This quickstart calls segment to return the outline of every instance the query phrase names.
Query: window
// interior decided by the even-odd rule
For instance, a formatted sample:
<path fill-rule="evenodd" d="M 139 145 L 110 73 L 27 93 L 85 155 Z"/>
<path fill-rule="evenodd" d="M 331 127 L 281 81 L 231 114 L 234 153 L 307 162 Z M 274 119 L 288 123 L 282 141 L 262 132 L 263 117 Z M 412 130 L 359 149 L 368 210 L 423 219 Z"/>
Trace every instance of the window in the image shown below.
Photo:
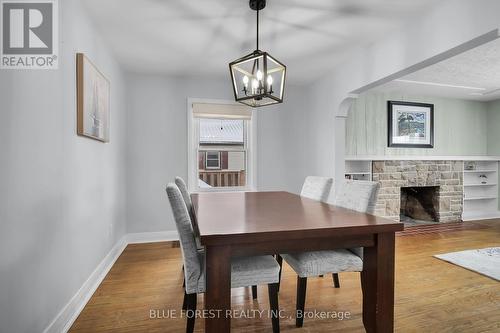
<path fill-rule="evenodd" d="M 220 152 L 218 151 L 209 151 L 205 152 L 205 169 L 220 169 Z"/>
<path fill-rule="evenodd" d="M 243 190 L 251 189 L 253 175 L 251 145 L 252 120 L 250 111 L 245 107 L 232 104 L 201 104 L 193 103 L 192 108 L 192 117 L 190 121 L 190 144 L 198 163 L 189 162 L 190 171 L 189 186 L 192 191 Z"/>
<path fill-rule="evenodd" d="M 246 124 L 246 120 L 236 120 L 220 118 L 216 118 L 204 119 L 202 118 L 198 120 L 198 144 L 197 142 L 199 163 L 198 168 L 198 183 L 205 188 L 224 187 L 245 187 L 247 183 L 246 162 L 246 142 L 245 138 Z"/>

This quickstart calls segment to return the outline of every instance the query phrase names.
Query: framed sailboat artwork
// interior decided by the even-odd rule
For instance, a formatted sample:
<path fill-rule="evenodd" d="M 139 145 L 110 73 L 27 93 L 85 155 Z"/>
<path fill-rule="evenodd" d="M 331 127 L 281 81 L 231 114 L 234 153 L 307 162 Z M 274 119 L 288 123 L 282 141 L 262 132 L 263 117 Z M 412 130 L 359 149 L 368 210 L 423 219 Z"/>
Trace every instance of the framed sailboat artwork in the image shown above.
<path fill-rule="evenodd" d="M 76 63 L 77 65 L 77 134 L 86 137 L 104 142 L 109 142 L 109 124 L 110 102 L 110 82 L 83 53 L 77 53 Z"/>

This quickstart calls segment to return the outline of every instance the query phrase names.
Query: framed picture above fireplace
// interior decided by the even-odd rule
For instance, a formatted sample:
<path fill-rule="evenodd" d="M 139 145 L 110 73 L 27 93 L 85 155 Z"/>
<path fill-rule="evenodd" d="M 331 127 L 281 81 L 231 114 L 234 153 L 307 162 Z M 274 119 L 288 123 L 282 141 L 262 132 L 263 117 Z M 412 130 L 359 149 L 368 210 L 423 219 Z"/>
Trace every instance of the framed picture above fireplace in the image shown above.
<path fill-rule="evenodd" d="M 388 147 L 417 148 L 433 148 L 434 142 L 434 105 L 430 104 L 398 101 L 388 101 Z"/>

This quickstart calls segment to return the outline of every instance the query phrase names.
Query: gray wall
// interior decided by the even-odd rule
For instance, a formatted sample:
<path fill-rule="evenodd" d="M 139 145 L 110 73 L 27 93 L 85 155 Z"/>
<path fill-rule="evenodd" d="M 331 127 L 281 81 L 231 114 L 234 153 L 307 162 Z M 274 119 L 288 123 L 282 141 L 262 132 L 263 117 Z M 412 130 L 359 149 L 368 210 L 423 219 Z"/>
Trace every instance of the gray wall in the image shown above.
<path fill-rule="evenodd" d="M 360 95 L 354 104 L 346 121 L 346 155 L 487 155 L 487 134 L 488 114 L 487 103 L 445 98 L 422 96 L 414 96 L 403 93 L 392 93 L 371 92 Z M 419 102 L 434 104 L 434 149 L 407 148 L 387 148 L 387 100 Z"/>
<path fill-rule="evenodd" d="M 487 149 L 488 155 L 500 156 L 500 100 L 488 102 L 488 106 L 487 110 L 488 114 L 488 119 L 487 132 L 488 142 Z"/>
<path fill-rule="evenodd" d="M 175 227 L 164 190 L 166 184 L 177 176 L 187 178 L 187 98 L 233 99 L 230 81 L 226 78 L 181 78 L 135 74 L 127 74 L 128 90 L 128 114 L 127 119 L 129 135 L 127 161 L 127 232 L 173 231 Z M 258 128 L 257 143 L 257 187 L 264 190 L 283 189 L 298 192 L 302 180 L 290 178 L 297 164 L 297 159 L 301 159 L 300 153 L 304 151 L 302 136 L 303 132 L 289 131 L 293 124 L 299 124 L 306 116 L 304 98 L 299 87 L 287 86 L 287 101 L 280 105 L 258 109 L 253 112 L 257 115 Z"/>
<path fill-rule="evenodd" d="M 23 332 L 42 332 L 83 284 L 108 252 L 125 233 L 125 136 L 126 132 L 123 76 L 119 67 L 92 27 L 78 0 L 60 0 L 60 68 L 54 71 L 36 70 L 0 70 L 0 309 L 0 331 L 12 333 Z M 106 144 L 76 136 L 75 52 L 85 52 L 90 58 L 111 81 L 111 116 L 110 143 Z"/>
<path fill-rule="evenodd" d="M 488 143 L 487 147 L 488 155 L 500 156 L 500 100 L 488 102 L 488 125 L 487 127 Z M 500 186 L 497 186 L 499 191 L 498 195 L 500 198 Z M 499 203 L 499 209 L 500 207 L 500 201 Z"/>

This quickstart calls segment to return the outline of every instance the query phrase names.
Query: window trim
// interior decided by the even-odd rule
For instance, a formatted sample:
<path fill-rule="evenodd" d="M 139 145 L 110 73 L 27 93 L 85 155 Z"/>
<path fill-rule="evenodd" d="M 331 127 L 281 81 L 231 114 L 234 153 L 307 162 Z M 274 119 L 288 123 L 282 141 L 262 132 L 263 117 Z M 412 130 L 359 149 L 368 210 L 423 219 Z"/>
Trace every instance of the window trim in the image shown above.
<path fill-rule="evenodd" d="M 187 98 L 188 152 L 188 187 L 191 192 L 225 192 L 236 191 L 240 192 L 251 191 L 256 191 L 257 175 L 257 113 L 253 112 L 251 120 L 245 120 L 247 125 L 246 127 L 247 161 L 247 182 L 246 186 L 240 187 L 223 187 L 206 189 L 197 187 L 198 176 L 197 174 L 198 164 L 198 152 L 199 132 L 197 129 L 199 122 L 198 118 L 195 118 L 193 112 L 193 103 L 221 104 L 241 106 L 242 105 L 231 100 L 208 99 L 192 98 Z"/>

